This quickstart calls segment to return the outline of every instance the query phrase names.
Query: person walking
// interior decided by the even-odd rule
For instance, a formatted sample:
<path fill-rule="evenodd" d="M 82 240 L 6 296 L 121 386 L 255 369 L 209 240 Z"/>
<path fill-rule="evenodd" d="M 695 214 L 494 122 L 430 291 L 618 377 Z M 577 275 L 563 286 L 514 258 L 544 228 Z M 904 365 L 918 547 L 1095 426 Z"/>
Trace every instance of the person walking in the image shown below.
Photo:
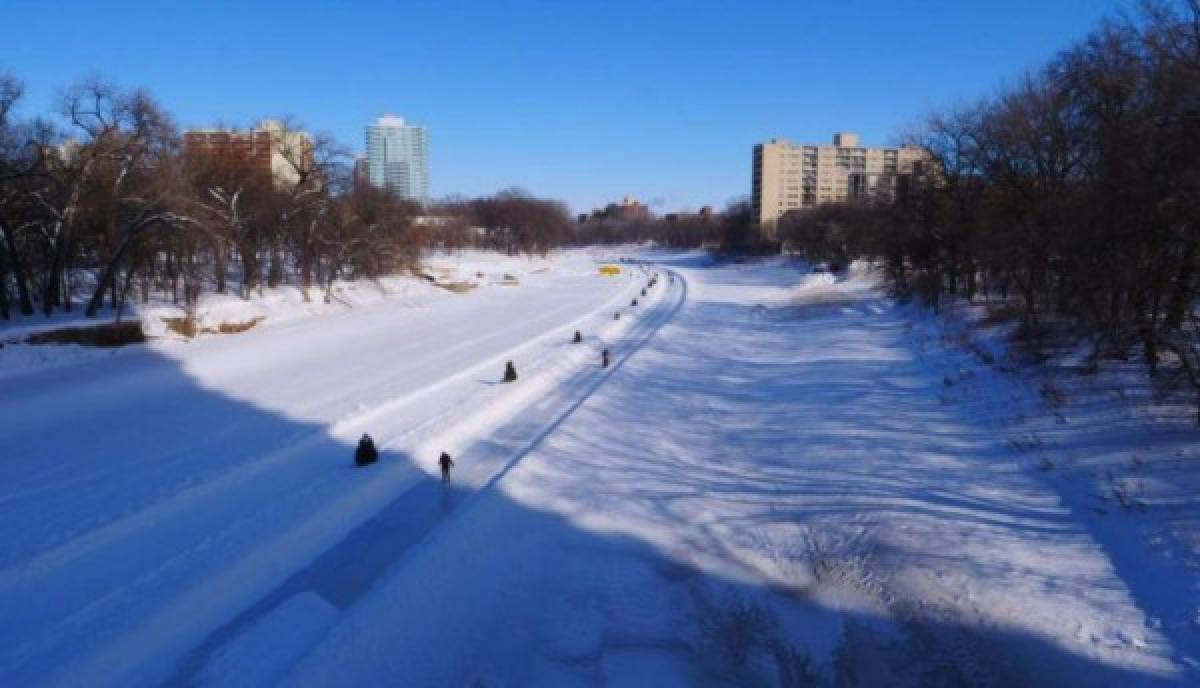
<path fill-rule="evenodd" d="M 442 480 L 443 484 L 449 484 L 450 480 L 450 469 L 454 466 L 454 462 L 447 452 L 442 452 L 438 460 L 441 472 Z"/>
<path fill-rule="evenodd" d="M 607 368 L 610 364 L 610 352 L 606 347 L 602 352 L 602 368 Z"/>

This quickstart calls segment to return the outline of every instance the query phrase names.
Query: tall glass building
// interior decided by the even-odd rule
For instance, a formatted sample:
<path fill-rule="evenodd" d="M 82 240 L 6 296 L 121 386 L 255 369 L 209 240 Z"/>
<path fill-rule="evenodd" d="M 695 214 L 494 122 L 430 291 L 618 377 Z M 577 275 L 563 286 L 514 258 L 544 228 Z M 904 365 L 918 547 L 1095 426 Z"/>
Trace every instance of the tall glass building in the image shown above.
<path fill-rule="evenodd" d="M 367 177 L 373 185 L 396 193 L 406 199 L 425 204 L 428 197 L 427 135 L 425 127 L 408 125 L 402 118 L 386 115 L 366 127 Z"/>

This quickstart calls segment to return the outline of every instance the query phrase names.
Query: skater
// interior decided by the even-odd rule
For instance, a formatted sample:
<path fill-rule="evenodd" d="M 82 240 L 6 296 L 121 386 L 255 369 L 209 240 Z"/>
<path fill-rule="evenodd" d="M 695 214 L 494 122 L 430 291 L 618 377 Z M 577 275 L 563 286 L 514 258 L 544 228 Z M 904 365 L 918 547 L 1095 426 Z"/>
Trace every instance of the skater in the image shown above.
<path fill-rule="evenodd" d="M 358 444 L 355 453 L 355 462 L 357 466 L 362 467 L 376 462 L 378 458 L 378 451 L 372 439 L 369 435 L 364 433 Z"/>
<path fill-rule="evenodd" d="M 637 298 L 634 298 L 631 303 L 631 306 L 636 307 L 638 304 L 638 302 Z"/>
<path fill-rule="evenodd" d="M 644 297 L 647 295 L 647 291 L 644 287 L 641 291 L 641 296 Z"/>
<path fill-rule="evenodd" d="M 448 484 L 450 481 L 450 470 L 453 465 L 454 467 L 454 462 L 447 452 L 442 452 L 438 460 L 441 472 L 442 480 L 443 484 Z"/>
<path fill-rule="evenodd" d="M 504 376 L 504 382 L 509 383 L 517 381 L 517 373 L 513 364 L 512 361 L 507 361 Z"/>
<path fill-rule="evenodd" d="M 614 320 L 619 320 L 620 318 L 620 312 L 616 312 L 615 314 L 614 312 Z"/>
<path fill-rule="evenodd" d="M 577 344 L 582 342 L 582 337 L 580 331 L 576 330 L 574 334 L 573 342 Z"/>
<path fill-rule="evenodd" d="M 607 368 L 610 364 L 610 352 L 606 347 L 602 352 L 602 368 Z"/>

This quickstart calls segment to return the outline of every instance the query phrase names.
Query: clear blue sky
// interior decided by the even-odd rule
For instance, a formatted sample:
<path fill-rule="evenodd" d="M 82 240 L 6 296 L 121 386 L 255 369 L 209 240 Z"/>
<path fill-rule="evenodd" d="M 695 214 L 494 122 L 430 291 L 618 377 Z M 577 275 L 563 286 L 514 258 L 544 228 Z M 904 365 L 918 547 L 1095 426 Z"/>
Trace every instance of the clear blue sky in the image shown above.
<path fill-rule="evenodd" d="M 63 87 L 95 72 L 124 86 L 146 86 L 183 125 L 248 124 L 267 116 L 288 115 L 361 151 L 364 124 L 389 111 L 429 127 L 431 143 L 431 192 L 481 195 L 512 186 L 565 200 L 580 211 L 632 193 L 663 210 L 722 204 L 749 191 L 751 146 L 775 135 L 802 141 L 826 141 L 836 129 L 856 130 L 867 144 L 887 143 L 932 109 L 985 95 L 1087 33 L 1101 17 L 1131 6 L 1126 0 L 803 0 L 772 2 L 705 0 L 533 0 L 481 2 L 255 2 L 0 0 L 0 67 L 27 81 L 26 114 L 48 112 Z"/>

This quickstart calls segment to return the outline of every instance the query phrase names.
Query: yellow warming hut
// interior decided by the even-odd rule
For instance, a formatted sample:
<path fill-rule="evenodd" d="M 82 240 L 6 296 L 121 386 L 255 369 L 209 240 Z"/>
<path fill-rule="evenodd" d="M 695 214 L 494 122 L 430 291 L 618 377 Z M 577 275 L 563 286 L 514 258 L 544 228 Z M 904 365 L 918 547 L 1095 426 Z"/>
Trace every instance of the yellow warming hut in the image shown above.
<path fill-rule="evenodd" d="M 619 266 L 611 264 L 607 264 L 599 266 L 599 273 L 604 276 L 614 276 L 620 274 L 621 270 Z"/>

